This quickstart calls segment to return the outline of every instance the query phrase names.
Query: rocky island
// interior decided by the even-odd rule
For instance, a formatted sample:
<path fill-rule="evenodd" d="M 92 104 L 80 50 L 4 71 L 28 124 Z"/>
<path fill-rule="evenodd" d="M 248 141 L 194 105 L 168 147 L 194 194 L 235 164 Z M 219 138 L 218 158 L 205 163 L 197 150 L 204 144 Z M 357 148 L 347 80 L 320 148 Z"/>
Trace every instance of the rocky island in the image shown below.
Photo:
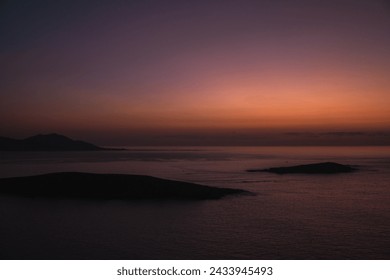
<path fill-rule="evenodd" d="M 246 172 L 269 172 L 279 174 L 299 173 L 308 174 L 324 174 L 345 173 L 352 172 L 358 170 L 352 166 L 331 162 L 323 162 L 321 163 L 317 163 L 301 165 L 292 166 L 284 167 L 276 167 L 265 169 L 251 169 Z"/>
<path fill-rule="evenodd" d="M 41 134 L 30 137 L 23 139 L 15 139 L 4 137 L 0 137 L 0 151 L 93 151 L 116 150 L 125 150 L 123 149 L 113 149 L 100 147 L 90 143 L 83 141 L 78 140 L 74 140 L 65 136 L 55 133 L 50 134 Z"/>
<path fill-rule="evenodd" d="M 146 199 L 161 200 L 165 199 L 182 200 L 194 200 L 219 199 L 228 195 L 243 194 L 250 192 L 238 189 L 210 187 L 196 184 L 156 178 L 150 176 L 115 174 L 103 174 L 67 172 L 63 173 L 53 173 L 41 175 L 0 179 L 0 194 L 30 197 L 65 198 L 94 199 L 110 200 L 108 199 L 127 200 L 142 200 Z"/>

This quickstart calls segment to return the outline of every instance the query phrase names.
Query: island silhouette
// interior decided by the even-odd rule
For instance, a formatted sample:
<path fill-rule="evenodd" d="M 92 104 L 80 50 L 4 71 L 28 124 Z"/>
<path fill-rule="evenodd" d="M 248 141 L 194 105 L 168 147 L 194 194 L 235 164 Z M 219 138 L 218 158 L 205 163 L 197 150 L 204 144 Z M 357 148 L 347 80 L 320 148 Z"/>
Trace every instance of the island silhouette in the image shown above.
<path fill-rule="evenodd" d="M 55 133 L 49 134 L 40 134 L 30 137 L 23 139 L 15 139 L 4 137 L 0 137 L 0 150 L 3 151 L 92 151 L 115 150 L 125 150 L 123 149 L 117 149 L 105 148 L 83 141 L 78 140 L 74 140 L 66 136 Z"/>
<path fill-rule="evenodd" d="M 4 178 L 0 178 L 0 193 L 8 195 L 30 197 L 63 198 L 94 199 L 106 200 L 110 199 L 123 200 L 141 200 L 145 199 L 162 200 L 168 199 L 177 200 L 194 200 L 219 199 L 228 195 L 241 194 L 251 194 L 247 191 L 238 189 L 211 187 L 198 184 L 177 181 L 157 178 L 149 176 L 137 175 L 113 174 L 103 174 L 72 172 L 64 172 L 62 173 L 52 173 L 40 175 L 22 177 Z"/>
<path fill-rule="evenodd" d="M 284 167 L 275 167 L 264 169 L 250 169 L 246 171 L 251 172 L 267 172 L 279 174 L 299 173 L 308 174 L 324 174 L 345 173 L 352 172 L 358 170 L 351 166 L 337 163 L 333 162 L 323 162 L 321 163 L 317 163 L 301 165 L 292 166 Z"/>

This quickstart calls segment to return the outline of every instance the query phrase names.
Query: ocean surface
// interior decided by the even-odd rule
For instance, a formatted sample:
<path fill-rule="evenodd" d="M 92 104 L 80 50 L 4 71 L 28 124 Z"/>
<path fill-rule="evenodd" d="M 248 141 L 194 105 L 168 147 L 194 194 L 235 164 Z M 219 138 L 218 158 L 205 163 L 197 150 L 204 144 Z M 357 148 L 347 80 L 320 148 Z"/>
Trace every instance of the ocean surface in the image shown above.
<path fill-rule="evenodd" d="M 239 188 L 254 192 L 256 196 L 233 196 L 218 200 L 180 202 L 174 201 L 99 201 L 34 199 L 0 196 L 0 259 L 390 259 L 390 147 L 146 147 L 130 147 L 128 151 L 66 152 L 0 152 L 0 177 L 10 177 L 68 171 L 139 174 L 203 184 L 208 186 Z M 354 173 L 321 175 L 250 173 L 244 170 L 329 161 L 358 166 L 359 171 Z"/>

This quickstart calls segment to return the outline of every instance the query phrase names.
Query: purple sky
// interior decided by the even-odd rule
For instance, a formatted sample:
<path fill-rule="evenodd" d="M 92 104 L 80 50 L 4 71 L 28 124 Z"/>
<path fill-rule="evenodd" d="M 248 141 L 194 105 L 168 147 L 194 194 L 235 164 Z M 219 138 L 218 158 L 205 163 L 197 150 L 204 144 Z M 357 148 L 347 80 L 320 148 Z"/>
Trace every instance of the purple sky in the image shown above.
<path fill-rule="evenodd" d="M 4 1 L 0 6 L 0 135 L 12 137 L 26 137 L 33 134 L 55 132 L 107 145 L 209 145 L 330 144 L 377 145 L 390 144 L 390 7 L 387 1 L 352 1 L 346 0 L 332 1 L 282 1 L 276 0 L 256 1 L 44 1 Z"/>

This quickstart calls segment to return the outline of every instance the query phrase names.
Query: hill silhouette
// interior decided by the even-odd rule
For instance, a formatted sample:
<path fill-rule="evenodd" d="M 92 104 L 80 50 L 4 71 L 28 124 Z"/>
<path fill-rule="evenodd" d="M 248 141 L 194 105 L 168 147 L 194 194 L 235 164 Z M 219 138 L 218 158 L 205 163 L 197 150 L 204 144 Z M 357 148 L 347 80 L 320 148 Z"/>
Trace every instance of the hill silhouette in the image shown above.
<path fill-rule="evenodd" d="M 218 199 L 228 195 L 250 193 L 246 191 L 237 189 L 210 187 L 202 185 L 177 181 L 156 178 L 150 176 L 115 174 L 102 174 L 70 172 L 63 173 L 55 173 L 33 176 L 9 178 L 0 178 L 0 193 L 4 194 L 28 197 L 67 198 L 96 199 L 105 199 L 135 200 L 150 199 L 159 200 L 164 199 L 189 200 Z"/>
<path fill-rule="evenodd" d="M 13 139 L 4 137 L 0 137 L 0 150 L 5 151 L 89 151 L 110 150 L 114 149 L 109 149 L 103 148 L 87 142 L 72 139 L 62 135 L 54 133 L 50 134 L 41 134 L 24 139 Z"/>

